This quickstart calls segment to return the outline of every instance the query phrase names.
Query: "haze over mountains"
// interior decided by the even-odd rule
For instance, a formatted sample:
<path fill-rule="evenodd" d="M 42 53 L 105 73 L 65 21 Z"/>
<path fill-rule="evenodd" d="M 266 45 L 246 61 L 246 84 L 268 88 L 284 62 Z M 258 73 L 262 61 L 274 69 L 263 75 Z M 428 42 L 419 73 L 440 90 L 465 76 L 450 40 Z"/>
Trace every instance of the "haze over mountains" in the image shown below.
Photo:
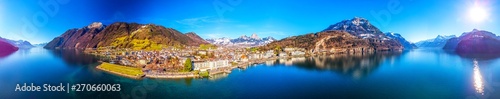
<path fill-rule="evenodd" d="M 2 40 L 16 47 L 24 49 L 27 48 L 31 48 L 36 46 L 33 46 L 30 42 L 23 40 L 12 40 L 0 37 L 0 40 Z"/>
<path fill-rule="evenodd" d="M 425 48 L 440 48 L 444 47 L 447 41 L 452 38 L 456 37 L 455 35 L 451 35 L 447 36 L 438 35 L 436 38 L 430 39 L 425 40 L 417 42 L 414 44 L 418 47 Z"/>

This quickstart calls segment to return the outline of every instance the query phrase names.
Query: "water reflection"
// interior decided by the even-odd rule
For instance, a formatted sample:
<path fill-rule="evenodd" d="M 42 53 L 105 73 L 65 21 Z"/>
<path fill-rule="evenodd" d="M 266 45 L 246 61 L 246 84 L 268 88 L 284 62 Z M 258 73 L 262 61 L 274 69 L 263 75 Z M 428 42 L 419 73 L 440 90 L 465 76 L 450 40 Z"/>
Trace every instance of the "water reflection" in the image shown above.
<path fill-rule="evenodd" d="M 80 50 L 72 49 L 68 49 L 64 50 L 51 50 L 51 53 L 56 56 L 63 59 L 67 64 L 70 64 L 70 66 L 77 65 L 85 65 L 94 64 L 98 62 L 98 60 L 95 56 L 88 54 L 87 54 Z"/>
<path fill-rule="evenodd" d="M 224 78 L 227 78 L 229 74 L 227 73 L 221 73 L 217 74 L 210 75 L 210 77 L 208 79 L 212 81 L 215 81 L 220 80 Z"/>
<path fill-rule="evenodd" d="M 31 53 L 32 48 L 21 48 L 16 51 L 0 52 L 0 58 L 3 58 L 8 57 L 15 54 L 14 53 L 18 54 L 17 55 L 16 57 L 20 57 L 27 56 Z"/>
<path fill-rule="evenodd" d="M 483 76 L 481 74 L 480 67 L 479 69 L 478 61 L 476 60 L 473 61 L 474 65 L 473 73 L 474 81 L 474 85 L 476 92 L 482 95 L 484 95 L 484 89 Z"/>
<path fill-rule="evenodd" d="M 343 54 L 327 56 L 318 56 L 306 58 L 292 58 L 285 61 L 287 62 L 280 62 L 283 61 L 279 59 L 280 63 L 291 64 L 291 63 L 298 67 L 307 69 L 316 70 L 328 70 L 336 72 L 348 77 L 358 79 L 365 77 L 371 73 L 379 67 L 384 60 L 390 60 L 392 64 L 397 59 L 396 56 L 400 56 L 403 52 L 386 52 L 380 53 L 371 53 L 349 54 Z"/>
<path fill-rule="evenodd" d="M 456 54 L 460 56 L 460 57 L 472 59 L 484 60 L 488 60 L 500 58 L 500 53 L 494 53 L 482 54 L 478 53 L 480 54 L 476 53 L 461 53 L 451 52 L 452 54 Z"/>

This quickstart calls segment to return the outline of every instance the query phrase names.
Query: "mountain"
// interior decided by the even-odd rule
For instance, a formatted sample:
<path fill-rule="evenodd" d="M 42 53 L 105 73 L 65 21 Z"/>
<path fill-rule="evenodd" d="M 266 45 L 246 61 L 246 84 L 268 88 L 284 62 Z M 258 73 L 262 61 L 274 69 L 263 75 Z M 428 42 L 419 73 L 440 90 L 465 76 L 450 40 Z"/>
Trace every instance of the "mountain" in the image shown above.
<path fill-rule="evenodd" d="M 451 35 L 447 36 L 438 35 L 436 38 L 432 39 L 431 39 L 420 41 L 414 44 L 418 47 L 427 48 L 443 48 L 448 40 L 452 38 L 453 38 L 457 37 L 455 35 Z"/>
<path fill-rule="evenodd" d="M 398 40 L 392 39 L 388 37 L 376 27 L 370 24 L 368 20 L 361 18 L 356 17 L 349 20 L 344 20 L 338 23 L 331 25 L 322 31 L 317 33 L 313 33 L 302 35 L 290 37 L 271 43 L 261 48 L 265 50 L 274 49 L 282 47 L 293 47 L 304 48 L 309 51 L 314 53 L 325 52 L 336 53 L 365 52 L 384 51 L 401 50 L 404 48 Z"/>
<path fill-rule="evenodd" d="M 34 44 L 33 46 L 39 47 L 43 47 L 47 45 L 49 43 L 40 43 L 38 44 Z"/>
<path fill-rule="evenodd" d="M 22 40 L 12 40 L 0 37 L 0 40 L 2 40 L 6 42 L 19 48 L 26 49 L 26 48 L 30 48 L 34 47 L 30 42 Z"/>
<path fill-rule="evenodd" d="M 244 35 L 240 37 L 235 39 L 225 38 L 226 37 L 215 39 L 209 39 L 205 40 L 212 44 L 220 46 L 233 47 L 249 47 L 262 46 L 270 43 L 274 41 L 276 41 L 276 39 L 272 37 L 260 38 L 255 34 L 253 34 L 249 37 L 245 35 Z"/>
<path fill-rule="evenodd" d="M 390 33 L 386 33 L 385 35 L 390 38 L 393 39 L 394 39 L 400 42 L 404 48 L 405 49 L 413 49 L 418 48 L 416 45 L 408 41 L 403 37 L 399 34 L 398 33 L 388 32 Z"/>
<path fill-rule="evenodd" d="M 209 43 L 195 33 L 193 32 L 189 32 L 185 34 L 187 36 L 196 42 L 207 43 L 207 44 Z"/>
<path fill-rule="evenodd" d="M 494 34 L 488 31 L 474 29 L 470 32 L 466 32 L 461 35 L 461 36 L 457 38 L 457 37 L 450 39 L 443 48 L 443 49 L 454 50 L 458 53 L 463 54 L 493 54 L 500 53 L 500 39 Z"/>
<path fill-rule="evenodd" d="M 81 28 L 73 29 L 68 30 L 60 36 L 55 38 L 44 47 L 49 49 L 72 48 L 97 48 L 102 47 L 125 48 L 131 48 L 136 50 L 147 49 L 161 49 L 162 47 L 173 46 L 197 46 L 201 44 L 207 44 L 207 43 L 193 38 L 199 37 L 195 34 L 184 34 L 174 29 L 152 24 L 141 24 L 133 23 L 117 22 L 107 26 L 99 22 L 95 22 L 87 26 Z"/>
<path fill-rule="evenodd" d="M 0 39 L 0 57 L 4 57 L 9 55 L 14 52 L 18 50 L 18 47 L 16 47 L 13 45 L 7 42 L 6 40 Z"/>
<path fill-rule="evenodd" d="M 384 33 L 374 26 L 366 19 L 358 17 L 354 17 L 353 19 L 348 20 L 344 20 L 335 24 L 331 25 L 322 31 L 323 32 L 327 31 L 336 30 L 345 31 L 353 35 L 363 38 L 378 38 L 385 37 Z"/>
<path fill-rule="evenodd" d="M 206 41 L 212 44 L 220 46 L 223 45 L 223 46 L 226 45 L 232 45 L 235 43 L 231 42 L 232 39 L 224 37 L 221 38 L 213 39 L 207 39 Z"/>
<path fill-rule="evenodd" d="M 335 31 L 326 31 L 317 33 L 313 33 L 302 35 L 290 37 L 268 44 L 265 46 L 261 47 L 261 49 L 266 50 L 270 50 L 278 48 L 294 47 L 299 48 L 303 48 L 313 53 L 329 52 L 332 53 L 341 53 L 364 52 L 387 51 L 398 50 L 402 50 L 403 48 L 399 42 L 391 39 L 386 39 L 362 38 L 358 37 L 347 32 L 343 31 L 333 30 Z"/>

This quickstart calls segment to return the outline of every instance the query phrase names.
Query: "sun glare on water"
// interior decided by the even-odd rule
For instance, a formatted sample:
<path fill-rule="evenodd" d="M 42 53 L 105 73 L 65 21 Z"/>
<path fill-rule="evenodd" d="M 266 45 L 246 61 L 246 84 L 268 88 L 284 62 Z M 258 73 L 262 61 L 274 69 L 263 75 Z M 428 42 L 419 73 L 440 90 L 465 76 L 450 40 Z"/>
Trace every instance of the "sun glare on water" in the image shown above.
<path fill-rule="evenodd" d="M 473 77 L 474 81 L 474 86 L 476 90 L 476 92 L 482 95 L 484 95 L 484 84 L 482 75 L 480 69 L 479 71 L 479 66 L 477 61 L 475 60 L 472 62 L 474 63 L 474 67 L 473 71 L 474 73 L 473 75 L 474 79 Z"/>

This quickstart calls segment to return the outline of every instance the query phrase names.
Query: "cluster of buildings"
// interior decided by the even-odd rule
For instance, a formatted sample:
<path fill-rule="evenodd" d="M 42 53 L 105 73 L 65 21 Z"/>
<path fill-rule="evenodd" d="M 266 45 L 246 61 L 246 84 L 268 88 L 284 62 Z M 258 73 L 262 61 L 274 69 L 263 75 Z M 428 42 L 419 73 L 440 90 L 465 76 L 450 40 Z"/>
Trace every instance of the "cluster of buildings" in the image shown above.
<path fill-rule="evenodd" d="M 123 65 L 128 66 L 139 67 L 144 68 L 145 71 L 150 72 L 174 72 L 182 70 L 186 64 L 191 64 L 192 70 L 197 71 L 207 71 L 225 69 L 230 69 L 237 66 L 241 64 L 253 63 L 257 60 L 263 60 L 273 58 L 281 58 L 297 56 L 303 56 L 306 54 L 304 49 L 298 48 L 286 48 L 282 51 L 269 50 L 267 51 L 251 51 L 247 49 L 243 48 L 222 48 L 202 50 L 195 48 L 186 48 L 189 50 L 181 50 L 173 48 L 169 48 L 158 51 L 135 51 L 127 49 L 115 50 L 102 50 L 95 52 L 98 54 L 105 57 L 109 57 L 109 62 Z M 189 58 L 190 62 L 186 62 Z"/>

